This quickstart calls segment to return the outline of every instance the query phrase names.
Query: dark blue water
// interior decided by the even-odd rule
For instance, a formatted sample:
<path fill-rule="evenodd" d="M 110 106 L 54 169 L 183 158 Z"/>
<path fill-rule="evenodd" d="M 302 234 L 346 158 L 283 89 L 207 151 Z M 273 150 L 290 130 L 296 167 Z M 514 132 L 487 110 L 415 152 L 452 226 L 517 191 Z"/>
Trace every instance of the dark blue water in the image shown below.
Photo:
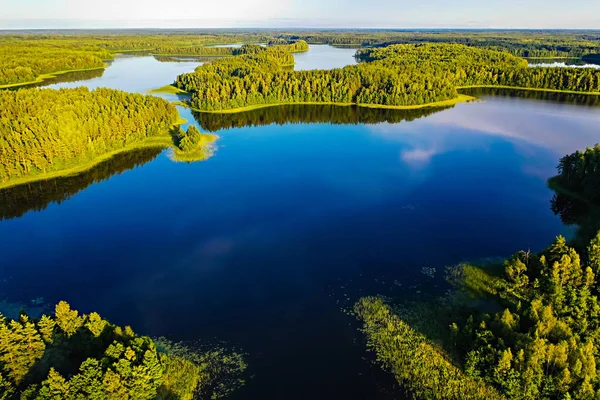
<path fill-rule="evenodd" d="M 138 332 L 154 336 L 165 335 L 175 340 L 224 340 L 247 351 L 251 380 L 234 398 L 255 399 L 383 398 L 376 369 L 362 359 L 366 355 L 352 318 L 339 311 L 345 297 L 379 293 L 393 282 L 418 290 L 425 284 L 420 268 L 449 266 L 464 260 L 506 256 L 520 249 L 542 250 L 556 235 L 571 233 L 548 208 L 552 193 L 545 185 L 562 155 L 600 141 L 600 108 L 515 98 L 485 97 L 480 102 L 464 104 L 410 121 L 396 123 L 344 124 L 274 121 L 269 125 L 220 130 L 217 153 L 207 161 L 189 164 L 171 162 L 166 151 L 141 166 L 118 169 L 123 172 L 81 185 L 70 198 L 17 218 L 6 214 L 0 224 L 0 292 L 13 302 L 42 297 L 51 304 L 64 299 L 83 312 L 96 311 L 117 324 L 129 324 Z M 182 109 L 189 122 L 194 117 Z M 152 81 L 148 88 L 162 86 Z"/>

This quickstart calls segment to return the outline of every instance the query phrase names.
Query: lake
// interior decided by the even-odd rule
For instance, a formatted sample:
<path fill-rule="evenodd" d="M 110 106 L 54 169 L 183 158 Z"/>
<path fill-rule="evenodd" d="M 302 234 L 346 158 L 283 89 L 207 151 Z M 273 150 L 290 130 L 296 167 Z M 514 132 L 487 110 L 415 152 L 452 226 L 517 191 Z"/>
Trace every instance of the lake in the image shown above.
<path fill-rule="evenodd" d="M 559 157 L 600 141 L 600 110 L 589 97 L 520 96 L 515 92 L 477 92 L 481 100 L 449 108 L 399 112 L 343 107 L 287 106 L 225 116 L 198 114 L 179 109 L 188 121 L 220 135 L 215 156 L 201 163 L 177 163 L 170 160 L 168 150 L 145 150 L 116 157 L 84 174 L 0 191 L 0 290 L 9 301 L 24 304 L 41 296 L 48 305 L 65 299 L 82 312 L 96 311 L 116 324 L 130 324 L 136 332 L 179 340 L 223 341 L 248 353 L 248 384 L 232 396 L 236 399 L 372 399 L 399 398 L 387 393 L 388 378 L 370 364 L 354 319 L 341 311 L 362 295 L 383 293 L 414 297 L 438 296 L 443 289 L 443 267 L 465 261 L 508 256 L 520 249 L 542 250 L 556 235 L 573 233 L 550 210 L 551 191 L 545 181 L 555 174 Z M 177 74 L 193 70 L 198 63 L 161 63 L 152 57 L 118 58 L 102 75 L 91 80 L 54 86 L 105 86 L 141 92 L 172 82 Z M 295 55 L 298 68 L 331 68 L 353 63 L 354 50 L 313 46 L 309 52 Z M 433 280 L 420 272 L 425 267 L 437 268 Z"/>

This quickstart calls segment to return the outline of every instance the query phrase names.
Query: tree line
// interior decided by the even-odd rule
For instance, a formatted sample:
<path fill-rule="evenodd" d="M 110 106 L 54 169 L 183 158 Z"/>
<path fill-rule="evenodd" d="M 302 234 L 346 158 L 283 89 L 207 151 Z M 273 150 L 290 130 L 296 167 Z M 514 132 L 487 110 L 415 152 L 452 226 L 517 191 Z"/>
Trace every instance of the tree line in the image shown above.
<path fill-rule="evenodd" d="M 4 85 L 34 81 L 41 75 L 60 71 L 64 71 L 96 68 L 99 69 L 105 66 L 103 60 L 113 59 L 109 52 L 99 50 L 95 51 L 87 51 L 71 49 L 65 49 L 55 48 L 33 44 L 29 46 L 11 44 L 7 45 L 0 41 L 0 85 Z"/>
<path fill-rule="evenodd" d="M 600 71 L 592 69 L 564 68 L 530 68 L 524 59 L 502 52 L 453 44 L 426 44 L 422 45 L 394 45 L 383 48 L 360 49 L 356 55 L 363 63 L 339 69 L 328 70 L 294 71 L 287 68 L 290 53 L 277 51 L 277 47 L 253 54 L 244 54 L 200 66 L 195 72 L 179 76 L 175 83 L 177 87 L 192 93 L 190 105 L 194 108 L 203 111 L 216 111 L 280 103 L 330 103 L 367 104 L 385 106 L 413 106 L 453 99 L 458 96 L 456 88 L 461 86 L 496 85 L 588 92 L 600 92 Z"/>
<path fill-rule="evenodd" d="M 56 305 L 54 315 L 45 315 L 38 319 L 29 318 L 24 312 L 15 321 L 0 315 L 0 398 L 4 400 L 87 399 L 107 400 L 136 399 L 140 400 L 161 399 L 191 400 L 200 392 L 222 383 L 221 379 L 230 380 L 245 369 L 243 358 L 237 353 L 227 354 L 217 349 L 210 354 L 200 354 L 179 344 L 171 343 L 164 339 L 154 340 L 148 337 L 138 335 L 128 326 L 123 328 L 112 324 L 94 312 L 82 316 L 66 302 L 62 301 Z"/>
<path fill-rule="evenodd" d="M 347 45 L 384 47 L 393 44 L 450 43 L 503 51 L 522 57 L 550 58 L 557 57 L 573 57 L 580 58 L 587 55 L 600 54 L 599 34 L 595 31 L 521 31 L 517 30 L 505 31 L 437 31 L 433 32 L 421 31 L 349 31 L 322 31 L 295 33 L 281 33 L 276 36 L 284 40 L 305 40 L 311 44 Z"/>
<path fill-rule="evenodd" d="M 252 33 L 247 35 L 223 33 L 219 34 L 210 33 L 182 34 L 142 34 L 132 35 L 100 33 L 96 35 L 83 34 L 65 35 L 35 35 L 31 34 L 15 35 L 1 35 L 0 40 L 0 86 L 34 81 L 42 75 L 63 71 L 98 68 L 105 67 L 104 61 L 113 59 L 115 54 L 127 52 L 138 54 L 190 56 L 229 56 L 233 54 L 232 47 L 210 47 L 216 44 L 235 43 L 253 41 L 263 43 L 269 42 L 274 37 L 258 33 Z"/>

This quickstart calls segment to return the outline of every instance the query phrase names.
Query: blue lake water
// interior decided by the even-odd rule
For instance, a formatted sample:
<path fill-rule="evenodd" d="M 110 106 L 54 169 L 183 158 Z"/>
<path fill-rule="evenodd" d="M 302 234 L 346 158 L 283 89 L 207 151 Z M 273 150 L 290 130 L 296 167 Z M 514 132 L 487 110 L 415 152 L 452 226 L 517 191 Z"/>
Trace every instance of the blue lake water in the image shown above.
<path fill-rule="evenodd" d="M 250 380 L 232 397 L 242 399 L 386 399 L 377 370 L 364 360 L 365 350 L 352 318 L 340 310 L 361 295 L 384 293 L 399 287 L 408 296 L 440 291 L 443 267 L 465 260 L 507 256 L 520 249 L 542 250 L 557 235 L 571 233 L 550 210 L 551 192 L 546 186 L 561 156 L 600 141 L 600 108 L 545 100 L 482 95 L 481 100 L 422 115 L 365 114 L 360 110 L 314 108 L 304 110 L 300 117 L 284 108 L 261 115 L 240 115 L 215 127 L 219 138 L 215 155 L 204 162 L 187 164 L 170 161 L 167 150 L 126 167 L 106 165 L 105 172 L 68 182 L 56 181 L 38 191 L 41 211 L 7 211 L 0 221 L 0 292 L 11 301 L 25 302 L 42 296 L 50 305 L 64 299 L 83 312 L 96 311 L 117 324 L 130 324 L 136 332 L 179 340 L 223 340 L 248 352 Z M 172 82 L 178 73 L 192 71 L 196 63 L 161 63 L 150 57 L 117 59 L 99 79 L 63 85 L 106 86 L 141 92 Z M 311 50 L 295 57 L 301 68 L 329 68 L 354 62 L 341 54 L 334 64 L 308 58 L 332 49 Z M 438 269 L 438 278 L 431 282 L 419 272 L 424 266 Z M 46 205 L 42 198 L 63 188 L 69 193 Z M 194 115 L 182 108 L 180 113 L 194 124 Z M 199 116 L 199 126 L 208 125 L 208 117 Z M 34 194 L 35 185 L 21 189 Z M 259 121 L 246 127 L 244 120 Z"/>

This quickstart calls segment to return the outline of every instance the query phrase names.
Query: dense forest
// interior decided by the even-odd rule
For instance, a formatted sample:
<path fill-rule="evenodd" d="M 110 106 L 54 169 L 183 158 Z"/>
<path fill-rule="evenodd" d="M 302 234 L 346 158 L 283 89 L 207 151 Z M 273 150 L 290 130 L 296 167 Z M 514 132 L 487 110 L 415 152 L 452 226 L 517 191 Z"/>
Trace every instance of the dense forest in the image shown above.
<path fill-rule="evenodd" d="M 171 128 L 180 119 L 176 108 L 163 99 L 102 88 L 91 91 L 85 88 L 55 90 L 47 89 L 23 89 L 15 91 L 0 91 L 0 183 L 66 169 L 92 161 L 105 154 L 157 137 L 168 136 Z"/>
<path fill-rule="evenodd" d="M 487 269 L 470 265 L 461 265 L 451 270 L 449 278 L 466 292 L 473 290 L 484 294 L 487 302 L 496 304 L 502 311 L 486 313 L 476 309 L 469 315 L 467 305 L 454 305 L 454 310 L 443 304 L 429 305 L 436 308 L 439 326 L 445 326 L 439 338 L 427 337 L 394 312 L 393 307 L 376 298 L 363 298 L 356 304 L 355 311 L 363 322 L 369 345 L 385 368 L 393 373 L 397 379 L 420 397 L 435 399 L 473 399 L 496 398 L 519 399 L 596 399 L 600 389 L 596 368 L 598 354 L 597 339 L 600 334 L 600 305 L 598 301 L 598 278 L 600 266 L 600 235 L 596 235 L 588 247 L 578 251 L 568 246 L 564 238 L 560 237 L 547 249 L 538 255 L 521 251 L 505 262 L 503 274 L 494 275 Z"/>
<path fill-rule="evenodd" d="M 592 69 L 560 68 L 530 68 L 524 59 L 502 52 L 452 44 L 425 44 L 421 45 L 394 45 L 383 48 L 371 48 L 358 50 L 357 57 L 364 62 L 340 69 L 326 70 L 295 71 L 288 69 L 289 53 L 267 48 L 257 52 L 220 60 L 198 67 L 195 72 L 179 76 L 175 83 L 178 88 L 192 93 L 191 106 L 199 111 L 221 111 L 274 104 L 299 103 L 331 103 L 373 105 L 392 107 L 414 106 L 457 99 L 457 88 L 473 86 L 503 86 L 583 92 L 600 92 L 600 71 Z"/>
<path fill-rule="evenodd" d="M 202 393 L 211 395 L 211 387 L 218 387 L 223 381 L 234 386 L 239 383 L 239 375 L 246 367 L 241 355 L 216 349 L 210 354 L 202 354 L 163 339 L 153 340 L 148 337 L 137 335 L 128 325 L 124 328 L 111 324 L 94 312 L 82 316 L 65 302 L 61 302 L 56 306 L 54 316 L 45 315 L 36 320 L 22 313 L 18 320 L 12 320 L 0 315 L 0 398 L 5 400 L 18 399 L 74 399 L 139 399 L 190 400 Z"/>
<path fill-rule="evenodd" d="M 86 69 L 99 69 L 104 68 L 104 60 L 113 58 L 108 52 L 102 51 L 85 51 L 79 50 L 54 48 L 45 46 L 36 45 L 25 47 L 21 45 L 6 45 L 0 41 L 0 85 L 14 84 L 35 81 L 40 75 L 63 71 Z"/>
<path fill-rule="evenodd" d="M 600 56 L 600 43 L 597 32 L 587 31 L 575 32 L 543 31 L 459 31 L 417 32 L 384 30 L 380 31 L 309 31 L 297 32 L 267 31 L 190 30 L 186 31 L 161 32 L 151 31 L 134 34 L 119 32 L 105 32 L 74 34 L 13 34 L 0 36 L 0 86 L 34 81 L 47 74 L 55 72 L 103 67 L 102 60 L 109 60 L 119 53 L 127 53 L 172 56 L 229 56 L 235 53 L 231 47 L 211 47 L 218 44 L 245 43 L 266 43 L 270 46 L 289 46 L 282 51 L 294 52 L 306 51 L 308 47 L 299 47 L 298 43 L 386 47 L 391 44 L 412 44 L 435 43 L 457 44 L 506 52 L 522 57 L 550 58 L 555 57 L 586 57 L 592 61 Z"/>

